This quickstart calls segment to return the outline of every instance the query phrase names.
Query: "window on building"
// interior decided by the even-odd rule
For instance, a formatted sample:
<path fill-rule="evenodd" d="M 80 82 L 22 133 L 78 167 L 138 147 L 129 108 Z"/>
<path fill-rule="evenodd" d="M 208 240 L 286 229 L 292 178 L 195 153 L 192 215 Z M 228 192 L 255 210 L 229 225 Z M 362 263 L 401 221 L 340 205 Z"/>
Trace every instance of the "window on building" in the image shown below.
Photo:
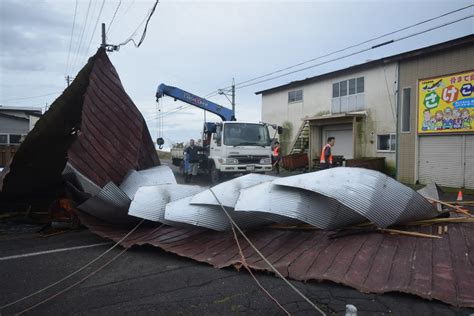
<path fill-rule="evenodd" d="M 352 95 L 356 93 L 356 79 L 350 79 L 349 82 L 349 95 Z"/>
<path fill-rule="evenodd" d="M 10 144 L 17 144 L 21 143 L 22 137 L 22 135 L 18 134 L 10 134 L 9 141 Z"/>
<path fill-rule="evenodd" d="M 8 135 L 6 134 L 0 134 L 0 144 L 4 145 L 8 144 Z"/>
<path fill-rule="evenodd" d="M 346 96 L 347 94 L 347 80 L 345 80 L 340 82 L 340 94 L 341 98 L 342 96 Z"/>
<path fill-rule="evenodd" d="M 396 134 L 381 134 L 377 135 L 377 151 L 394 152 L 396 149 Z"/>
<path fill-rule="evenodd" d="M 300 90 L 296 90 L 288 92 L 288 102 L 291 103 L 295 102 L 299 102 L 303 100 L 303 91 L 301 88 Z"/>
<path fill-rule="evenodd" d="M 364 77 L 359 77 L 357 78 L 352 78 L 334 83 L 333 82 L 332 89 L 332 94 L 331 113 L 351 112 L 356 111 L 360 111 L 365 109 L 364 81 Z"/>
<path fill-rule="evenodd" d="M 402 97 L 401 118 L 401 131 L 404 132 L 410 132 L 410 106 L 411 88 L 404 88 L 402 91 Z"/>
<path fill-rule="evenodd" d="M 360 77 L 358 78 L 357 79 L 357 90 L 356 88 L 357 93 L 364 93 L 365 89 L 364 91 L 364 77 Z"/>
<path fill-rule="evenodd" d="M 339 92 L 339 88 L 340 86 L 338 81 L 337 83 L 333 83 L 333 98 L 336 98 L 340 96 Z"/>

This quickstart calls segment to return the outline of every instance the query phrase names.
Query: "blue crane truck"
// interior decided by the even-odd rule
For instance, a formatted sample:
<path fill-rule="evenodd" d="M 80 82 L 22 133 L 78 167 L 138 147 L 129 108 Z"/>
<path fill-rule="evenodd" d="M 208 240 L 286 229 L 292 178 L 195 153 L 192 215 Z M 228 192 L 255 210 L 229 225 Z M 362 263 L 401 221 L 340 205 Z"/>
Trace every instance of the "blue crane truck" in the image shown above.
<path fill-rule="evenodd" d="M 270 126 L 281 132 L 276 126 L 264 123 L 254 123 L 237 121 L 232 110 L 200 97 L 178 88 L 160 84 L 156 93 L 157 100 L 166 96 L 179 100 L 219 116 L 223 120 L 219 122 L 205 122 L 201 136 L 203 149 L 198 169 L 209 174 L 212 183 L 218 183 L 223 176 L 236 174 L 253 172 L 264 173 L 272 170 L 271 140 L 268 128 Z M 171 152 L 174 165 L 183 165 L 183 148 L 173 147 Z"/>

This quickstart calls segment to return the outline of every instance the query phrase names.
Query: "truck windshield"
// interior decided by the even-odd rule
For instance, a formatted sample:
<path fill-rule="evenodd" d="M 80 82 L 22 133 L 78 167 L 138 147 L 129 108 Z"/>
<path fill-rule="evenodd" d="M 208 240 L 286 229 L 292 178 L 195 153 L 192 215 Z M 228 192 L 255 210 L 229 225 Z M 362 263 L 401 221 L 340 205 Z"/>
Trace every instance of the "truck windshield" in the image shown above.
<path fill-rule="evenodd" d="M 231 146 L 269 146 L 271 141 L 269 136 L 267 126 L 260 124 L 238 123 L 233 123 L 229 124 L 224 124 L 224 145 Z"/>

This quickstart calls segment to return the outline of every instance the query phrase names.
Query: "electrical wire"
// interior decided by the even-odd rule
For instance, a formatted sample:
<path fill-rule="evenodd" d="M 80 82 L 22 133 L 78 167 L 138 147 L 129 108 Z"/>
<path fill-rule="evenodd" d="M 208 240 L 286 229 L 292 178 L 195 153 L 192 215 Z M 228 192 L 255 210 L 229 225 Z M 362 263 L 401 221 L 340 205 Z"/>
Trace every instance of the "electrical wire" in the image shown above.
<path fill-rule="evenodd" d="M 323 311 L 306 296 L 299 290 L 280 273 L 275 267 L 258 249 L 250 240 L 242 230 L 236 223 L 225 208 L 212 189 L 213 188 L 209 188 L 209 190 L 228 218 L 234 228 L 235 227 L 244 238 L 247 242 L 262 259 L 272 270 L 279 277 L 294 291 L 307 302 L 316 310 L 322 315 L 326 315 L 327 314 Z"/>
<path fill-rule="evenodd" d="M 74 70 L 77 60 L 79 53 L 81 49 L 83 38 L 88 20 L 90 9 L 92 2 L 92 0 L 89 0 L 88 8 L 87 9 L 85 18 L 81 33 L 79 41 L 77 50 L 75 54 L 75 57 L 71 66 L 71 71 Z"/>
<path fill-rule="evenodd" d="M 138 30 L 138 28 L 145 22 L 143 21 L 142 21 L 135 31 L 128 39 L 121 43 L 116 46 L 120 47 L 130 43 L 128 42 L 132 42 L 136 48 L 140 47 L 140 46 L 143 42 L 146 36 L 148 24 L 150 20 L 154 13 L 158 3 L 159 3 L 159 0 L 156 0 L 156 1 L 150 12 L 145 19 L 146 23 L 141 37 L 138 43 L 138 45 L 133 38 Z"/>
<path fill-rule="evenodd" d="M 121 5 L 122 1 L 123 0 L 119 0 L 119 2 L 116 8 L 110 23 L 109 24 L 108 29 L 107 27 L 106 35 L 108 34 L 113 23 L 115 19 L 117 13 Z"/>
<path fill-rule="evenodd" d="M 444 27 L 457 23 L 474 17 L 474 15 L 470 15 L 453 21 L 447 22 L 443 24 L 421 31 L 405 36 L 376 45 L 348 54 L 313 65 L 302 68 L 279 75 L 262 80 L 237 87 L 235 89 L 240 89 L 269 81 L 283 77 L 292 74 L 296 73 L 313 68 L 343 59 L 369 51 L 380 47 L 407 39 L 416 36 L 438 29 Z"/>
<path fill-rule="evenodd" d="M 32 99 L 42 97 L 53 95 L 56 95 L 63 92 L 61 91 L 59 92 L 54 92 L 46 94 L 33 96 L 17 98 L 12 98 L 3 100 L 2 103 L 7 102 L 13 101 L 20 100 Z"/>
<path fill-rule="evenodd" d="M 94 26 L 92 32 L 92 34 L 89 43 L 85 52 L 86 57 L 86 61 L 87 61 L 88 55 L 89 50 L 98 26 L 99 22 L 106 0 L 103 0 Z"/>
<path fill-rule="evenodd" d="M 305 61 L 283 68 L 240 82 L 235 85 L 237 87 L 244 84 L 263 78 L 297 67 L 335 54 L 343 52 L 348 50 L 362 45 L 385 37 L 391 35 L 407 30 L 426 23 L 433 21 L 452 14 L 462 11 L 474 6 L 474 5 L 470 5 L 454 10 L 445 13 L 413 24 L 375 37 L 346 47 L 341 49 L 336 50 L 328 53 Z M 210 95 L 214 94 L 217 95 L 219 90 L 222 90 L 218 89 L 208 94 Z M 232 86 L 228 86 L 222 89 L 228 89 Z"/>
<path fill-rule="evenodd" d="M 135 227 L 122 238 L 111 247 L 93 260 L 88 263 L 79 269 L 73 272 L 59 280 L 53 283 L 46 287 L 32 293 L 24 297 L 12 302 L 2 306 L 0 306 L 0 310 L 7 308 L 27 299 L 39 294 L 59 284 L 70 278 L 80 272 L 94 263 L 111 251 L 115 248 L 135 231 L 145 220 L 141 220 Z"/>
<path fill-rule="evenodd" d="M 74 17 L 73 20 L 71 33 L 69 45 L 68 52 L 67 60 L 66 64 L 66 68 L 64 74 L 66 76 L 68 70 L 69 64 L 70 56 L 72 45 L 74 32 L 76 19 L 78 3 L 78 0 L 76 0 L 75 3 Z"/>

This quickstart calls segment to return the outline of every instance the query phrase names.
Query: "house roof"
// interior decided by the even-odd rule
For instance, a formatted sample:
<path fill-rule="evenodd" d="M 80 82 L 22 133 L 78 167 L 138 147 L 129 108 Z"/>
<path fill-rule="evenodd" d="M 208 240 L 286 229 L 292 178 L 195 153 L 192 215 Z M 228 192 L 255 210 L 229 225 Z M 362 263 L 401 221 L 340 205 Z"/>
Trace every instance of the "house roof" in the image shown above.
<path fill-rule="evenodd" d="M 323 79 L 333 77 L 344 73 L 357 71 L 374 67 L 376 66 L 398 61 L 417 57 L 421 55 L 431 54 L 437 52 L 450 48 L 464 46 L 474 43 L 474 35 L 472 34 L 466 36 L 418 49 L 390 56 L 344 68 L 310 77 L 278 86 L 255 92 L 255 94 L 265 94 L 269 93 L 301 86 L 302 85 L 316 82 Z"/>
<path fill-rule="evenodd" d="M 0 112 L 6 112 L 4 111 L 11 112 L 24 112 L 33 115 L 41 115 L 42 113 L 42 109 L 37 107 L 26 107 L 10 106 L 6 106 L 0 105 Z"/>

